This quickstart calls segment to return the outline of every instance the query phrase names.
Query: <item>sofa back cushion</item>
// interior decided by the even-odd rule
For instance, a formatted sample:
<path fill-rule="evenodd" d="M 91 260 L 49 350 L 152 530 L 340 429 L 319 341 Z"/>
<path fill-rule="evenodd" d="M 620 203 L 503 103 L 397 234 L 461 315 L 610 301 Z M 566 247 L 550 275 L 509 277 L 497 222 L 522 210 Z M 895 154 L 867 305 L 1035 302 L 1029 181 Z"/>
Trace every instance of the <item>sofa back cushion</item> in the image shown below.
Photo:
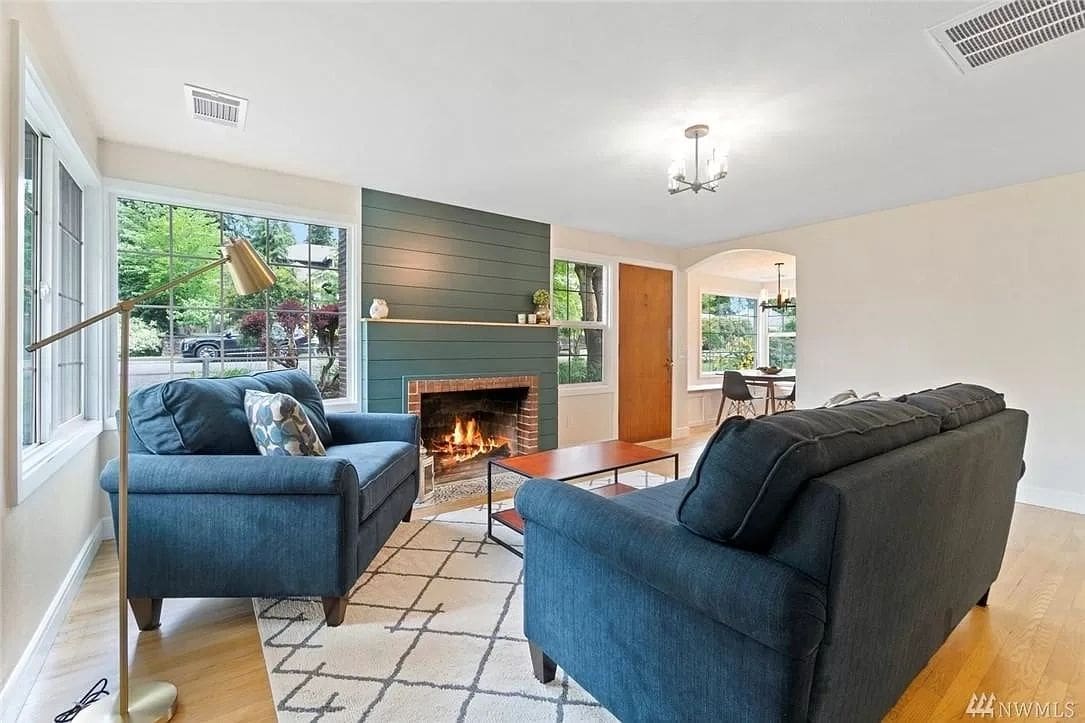
<path fill-rule="evenodd" d="M 941 418 L 941 431 L 951 430 L 992 415 L 1005 409 L 1004 395 L 982 386 L 972 384 L 957 383 L 903 396 L 897 400 L 920 408 Z"/>
<path fill-rule="evenodd" d="M 738 547 L 760 551 L 768 547 L 790 505 L 804 483 L 812 478 L 939 433 L 941 419 L 916 407 L 894 401 L 868 401 L 837 408 L 801 410 L 751 419 L 736 417 L 726 420 L 709 440 L 691 475 L 690 484 L 676 512 L 679 523 L 702 537 Z"/>
<path fill-rule="evenodd" d="M 257 450 L 250 429 L 244 406 L 246 390 L 291 394 L 301 405 L 325 447 L 332 442 L 319 391 L 309 376 L 300 370 L 282 370 L 241 377 L 218 379 L 179 379 L 137 390 L 129 398 L 129 418 L 133 447 L 155 454 L 256 454 Z"/>

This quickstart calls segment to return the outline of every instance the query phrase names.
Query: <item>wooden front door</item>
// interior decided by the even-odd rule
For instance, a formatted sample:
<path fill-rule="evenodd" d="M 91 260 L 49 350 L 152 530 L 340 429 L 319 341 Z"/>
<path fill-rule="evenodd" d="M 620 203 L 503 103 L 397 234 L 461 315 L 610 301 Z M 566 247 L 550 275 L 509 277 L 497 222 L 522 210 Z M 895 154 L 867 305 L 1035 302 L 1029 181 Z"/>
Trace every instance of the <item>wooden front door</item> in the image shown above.
<path fill-rule="evenodd" d="M 619 264 L 618 423 L 619 440 L 635 442 L 671 437 L 672 391 L 673 275 L 671 270 Z"/>

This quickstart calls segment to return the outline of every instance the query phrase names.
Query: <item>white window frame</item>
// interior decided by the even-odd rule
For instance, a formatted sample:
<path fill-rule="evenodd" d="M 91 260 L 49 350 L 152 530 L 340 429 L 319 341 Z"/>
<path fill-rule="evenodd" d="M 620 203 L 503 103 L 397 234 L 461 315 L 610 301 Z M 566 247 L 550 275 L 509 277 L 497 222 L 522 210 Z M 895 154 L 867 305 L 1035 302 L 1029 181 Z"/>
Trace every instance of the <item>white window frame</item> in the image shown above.
<path fill-rule="evenodd" d="M 294 222 L 346 229 L 347 242 L 347 281 L 346 316 L 351 341 L 347 346 L 347 388 L 344 397 L 324 401 L 326 411 L 357 411 L 359 407 L 359 365 L 357 347 L 360 289 L 360 275 L 355 260 L 359 259 L 357 219 L 324 213 L 310 209 L 263 202 L 256 200 L 107 177 L 104 182 L 106 191 L 105 217 L 108 258 L 114 270 L 108 277 L 111 298 L 116 298 L 118 281 L 115 269 L 119 268 L 117 212 L 120 199 L 128 199 L 208 210 L 212 212 L 284 219 Z M 115 331 L 109 337 L 107 358 L 115 360 L 119 351 L 119 342 L 114 327 L 110 327 Z M 116 410 L 117 380 L 110 376 L 110 388 L 107 396 L 110 408 Z M 106 428 L 116 428 L 111 416 L 106 419 Z"/>
<path fill-rule="evenodd" d="M 770 364 L 769 346 L 771 338 L 797 338 L 797 331 L 789 332 L 784 331 L 776 332 L 768 331 L 768 318 L 769 310 L 764 309 L 760 311 L 761 319 L 759 327 L 757 357 L 758 355 L 758 365 L 762 365 L 766 366 Z"/>
<path fill-rule="evenodd" d="M 696 313 L 697 326 L 696 367 L 696 378 L 701 380 L 718 381 L 722 376 L 722 372 L 707 372 L 703 370 L 701 354 L 703 347 L 703 320 L 701 309 L 704 295 L 722 296 L 749 299 L 758 304 L 758 298 L 745 293 L 738 293 L 731 291 L 717 290 L 713 288 L 705 287 L 698 289 Z M 755 345 L 755 366 L 763 364 L 762 350 L 765 325 L 764 313 L 759 307 L 754 310 L 756 314 Z"/>
<path fill-rule="evenodd" d="M 604 299 L 603 320 L 598 322 L 574 321 L 560 321 L 552 317 L 551 325 L 559 328 L 599 329 L 603 330 L 603 353 L 604 357 L 602 380 L 598 382 L 566 383 L 558 383 L 559 396 L 571 396 L 583 394 L 595 394 L 614 391 L 617 372 L 617 349 L 614 320 L 616 316 L 617 296 L 614 281 L 617 277 L 616 263 L 610 258 L 583 253 L 554 249 L 552 253 L 549 270 L 551 301 L 554 297 L 553 278 L 553 265 L 559 261 L 600 266 L 603 270 L 603 291 Z"/>
<path fill-rule="evenodd" d="M 58 227 L 60 162 L 82 190 L 83 216 L 83 307 L 85 316 L 101 308 L 103 294 L 86 280 L 101 277 L 103 267 L 101 250 L 100 178 L 92 162 L 84 155 L 29 55 L 24 36 L 19 35 L 17 100 L 12 119 L 17 126 L 18 151 L 14 160 L 18 168 L 15 209 L 18 244 L 18 272 L 20 280 L 24 266 L 22 236 L 24 215 L 22 186 L 25 158 L 25 123 L 29 123 L 40 135 L 40 204 L 38 245 L 41 271 L 39 282 L 55 289 L 54 279 L 59 271 L 59 255 L 55 249 Z M 17 438 L 14 485 L 8 489 L 8 501 L 12 506 L 21 503 L 97 438 L 101 430 L 101 369 L 100 357 L 102 329 L 89 328 L 82 333 L 82 414 L 62 424 L 54 424 L 55 405 L 52 398 L 53 350 L 47 347 L 38 352 L 39 384 L 36 419 L 36 443 L 22 446 L 22 408 L 23 386 L 20 353 L 16 364 L 15 429 L 9 433 Z M 59 304 L 54 304 L 52 291 L 39 303 L 39 327 L 35 332 L 43 336 L 59 331 Z M 19 283 L 17 338 L 22 341 L 24 333 L 21 309 L 23 286 Z"/>

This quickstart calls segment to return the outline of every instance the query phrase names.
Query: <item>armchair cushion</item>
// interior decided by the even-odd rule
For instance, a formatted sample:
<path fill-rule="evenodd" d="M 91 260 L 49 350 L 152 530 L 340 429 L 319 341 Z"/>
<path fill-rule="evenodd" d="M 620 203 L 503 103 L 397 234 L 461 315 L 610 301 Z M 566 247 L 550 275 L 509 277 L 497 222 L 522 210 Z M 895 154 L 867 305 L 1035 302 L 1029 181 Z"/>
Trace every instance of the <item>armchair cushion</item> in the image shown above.
<path fill-rule="evenodd" d="M 296 369 L 260 373 L 256 375 L 221 379 L 178 379 L 138 390 L 130 396 L 129 405 L 130 432 L 136 439 L 136 446 L 158 455 L 185 454 L 257 454 L 257 449 L 250 430 L 244 406 L 244 397 L 247 390 L 288 393 L 302 405 L 321 442 L 327 447 L 332 440 L 319 391 L 308 374 Z"/>
<path fill-rule="evenodd" d="M 736 417 L 725 421 L 708 442 L 691 475 L 689 485 L 676 513 L 679 522 L 691 531 L 706 538 L 745 549 L 762 550 L 769 546 L 784 516 L 802 485 L 809 479 L 939 433 L 941 419 L 911 405 L 890 401 L 867 401 L 836 408 L 801 410 L 753 419 Z"/>
<path fill-rule="evenodd" d="M 992 415 L 1005 409 L 1004 395 L 982 386 L 972 384 L 957 383 L 903 396 L 896 400 L 920 408 L 941 418 L 941 431 L 948 431 Z"/>
<path fill-rule="evenodd" d="M 368 518 L 402 482 L 417 472 L 419 460 L 417 446 L 400 441 L 379 441 L 362 443 L 333 445 L 326 450 L 328 457 L 349 461 L 357 471 L 359 487 L 359 523 Z"/>

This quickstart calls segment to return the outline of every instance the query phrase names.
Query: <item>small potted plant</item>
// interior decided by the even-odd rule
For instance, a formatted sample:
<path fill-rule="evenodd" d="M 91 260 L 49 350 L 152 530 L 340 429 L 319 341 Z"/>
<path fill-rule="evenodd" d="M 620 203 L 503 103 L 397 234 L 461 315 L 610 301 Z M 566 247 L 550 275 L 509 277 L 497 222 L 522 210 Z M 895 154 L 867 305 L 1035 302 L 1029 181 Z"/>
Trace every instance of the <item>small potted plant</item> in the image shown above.
<path fill-rule="evenodd" d="M 536 308 L 536 315 L 537 323 L 542 324 L 549 324 L 550 320 L 550 292 L 546 289 L 538 289 L 533 293 L 532 300 Z"/>

